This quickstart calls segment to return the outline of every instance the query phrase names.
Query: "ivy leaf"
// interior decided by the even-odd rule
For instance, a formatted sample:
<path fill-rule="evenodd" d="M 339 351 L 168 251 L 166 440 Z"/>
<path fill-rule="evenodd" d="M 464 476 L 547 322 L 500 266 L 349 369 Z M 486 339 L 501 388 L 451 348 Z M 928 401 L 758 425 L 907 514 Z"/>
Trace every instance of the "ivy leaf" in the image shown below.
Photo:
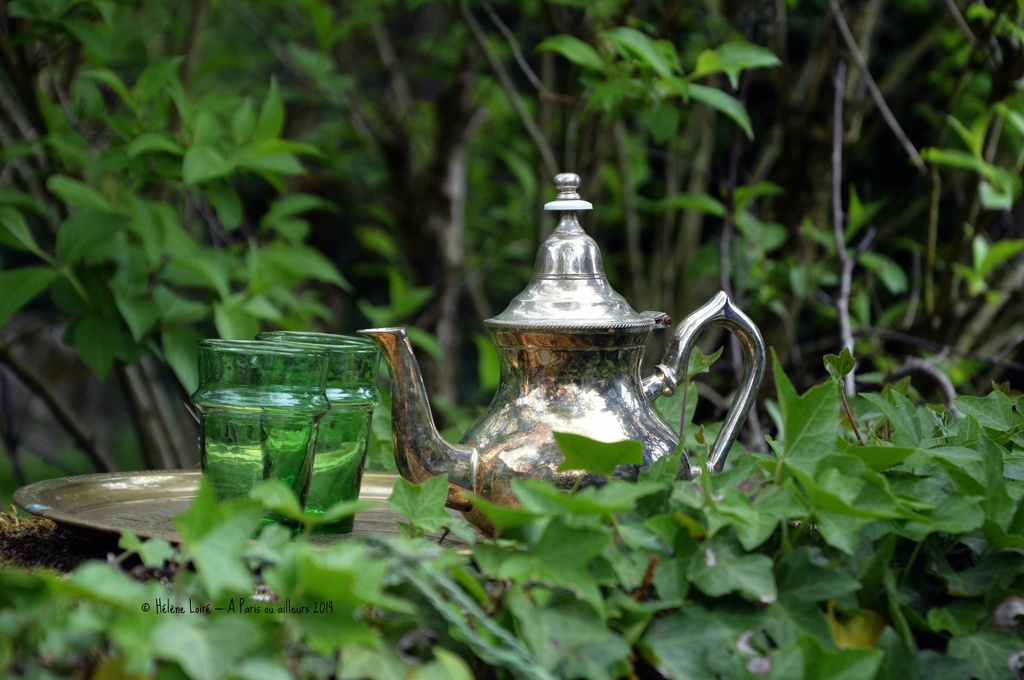
<path fill-rule="evenodd" d="M 401 477 L 397 479 L 388 502 L 389 507 L 409 522 L 410 528 L 414 527 L 425 532 L 432 533 L 441 530 L 452 518 L 445 509 L 448 492 L 448 478 L 446 473 L 432 478 L 419 484 L 414 484 Z"/>
<path fill-rule="evenodd" d="M 948 654 L 953 657 L 966 660 L 972 663 L 973 669 L 971 676 L 983 680 L 995 680 L 1006 678 L 1009 659 L 1021 650 L 1021 642 L 1019 637 L 1009 633 L 1000 631 L 983 631 L 971 635 L 953 638 L 949 643 Z"/>
<path fill-rule="evenodd" d="M 982 427 L 996 435 L 1007 433 L 1024 426 L 1024 416 L 1014 411 L 1013 403 L 1007 395 L 999 391 L 992 391 L 986 397 L 964 396 L 957 397 L 953 402 L 964 415 L 973 416 Z"/>
<path fill-rule="evenodd" d="M 697 588 L 709 596 L 719 597 L 735 591 L 750 600 L 764 604 L 769 604 L 777 599 L 777 588 L 773 573 L 773 564 L 770 557 L 759 553 L 747 554 L 740 551 L 736 545 L 720 536 L 716 536 L 700 551 L 687 570 L 687 576 Z"/>
<path fill-rule="evenodd" d="M 776 576 L 780 599 L 785 598 L 791 601 L 806 603 L 835 600 L 861 589 L 861 583 L 842 569 L 828 562 L 820 553 L 805 547 L 786 555 L 776 566 Z"/>
<path fill-rule="evenodd" d="M 137 554 L 145 565 L 151 567 L 161 567 L 165 561 L 171 560 L 174 556 L 175 550 L 173 546 L 165 540 L 152 538 L 144 540 L 140 539 L 136 534 L 127 531 L 122 533 L 118 545 L 129 554 Z"/>
<path fill-rule="evenodd" d="M 832 450 L 839 436 L 839 394 L 833 384 L 822 384 L 810 389 L 803 395 L 798 395 L 782 368 L 777 356 L 773 350 L 773 362 L 782 426 L 780 434 L 783 445 L 783 462 L 798 465 L 809 472 L 816 465 L 818 460 Z"/>
<path fill-rule="evenodd" d="M 842 383 L 843 379 L 847 375 L 854 369 L 856 362 L 848 347 L 844 347 L 839 355 L 827 354 L 824 357 L 824 365 L 831 378 L 838 383 Z"/>
<path fill-rule="evenodd" d="M 238 663 L 260 649 L 262 642 L 253 624 L 247 617 L 233 616 L 185 616 L 177 615 L 163 619 L 153 634 L 152 641 L 154 657 L 175 662 L 194 680 L 214 680 L 228 676 Z"/>
<path fill-rule="evenodd" d="M 201 477 L 196 497 L 186 512 L 173 519 L 181 539 L 181 550 L 184 556 L 191 559 L 211 598 L 216 599 L 224 592 L 251 594 L 253 587 L 253 578 L 242 558 L 243 553 L 249 549 L 249 541 L 255 534 L 264 514 L 260 505 L 249 500 L 234 500 L 218 504 L 212 486 Z"/>
<path fill-rule="evenodd" d="M 500 531 L 524 526 L 544 516 L 543 513 L 493 503 L 482 498 L 474 497 L 472 501 L 475 507 L 481 511 L 491 522 L 494 527 Z"/>
<path fill-rule="evenodd" d="M 879 649 L 848 649 L 835 651 L 824 648 L 821 642 L 809 635 L 803 635 L 792 644 L 774 651 L 770 656 L 773 662 L 772 677 L 810 677 L 829 678 L 835 680 L 858 680 L 862 678 L 874 678 L 885 654 Z"/>
<path fill-rule="evenodd" d="M 920 447 L 925 438 L 921 420 L 912 402 L 906 397 L 898 392 L 890 389 L 882 395 L 871 393 L 862 394 L 863 398 L 877 407 L 892 425 L 894 430 L 892 441 L 895 445 L 911 448 Z"/>
<path fill-rule="evenodd" d="M 304 516 L 303 508 L 293 489 L 280 480 L 276 479 L 267 479 L 249 491 L 248 498 L 260 502 L 264 507 L 290 520 L 301 521 Z"/>
<path fill-rule="evenodd" d="M 641 442 L 630 440 L 615 442 L 601 442 L 582 435 L 563 432 L 554 432 L 553 436 L 565 460 L 558 466 L 557 471 L 582 470 L 598 474 L 611 475 L 619 465 L 641 465 L 643 461 L 643 446 Z"/>

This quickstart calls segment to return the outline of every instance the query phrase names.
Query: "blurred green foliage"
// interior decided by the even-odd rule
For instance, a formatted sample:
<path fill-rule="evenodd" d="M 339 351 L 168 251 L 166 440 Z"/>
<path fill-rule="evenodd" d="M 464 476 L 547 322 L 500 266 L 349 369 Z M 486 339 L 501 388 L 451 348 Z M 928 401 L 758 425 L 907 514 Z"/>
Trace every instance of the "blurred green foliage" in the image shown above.
<path fill-rule="evenodd" d="M 189 466 L 195 462 L 193 424 L 182 406 L 195 381 L 194 342 L 203 336 L 248 337 L 267 327 L 344 332 L 370 325 L 408 325 L 440 416 L 457 433 L 490 396 L 498 373 L 482 325 L 526 285 L 537 244 L 553 226 L 541 211 L 555 171 L 578 171 L 595 210 L 584 224 L 602 246 L 611 283 L 636 307 L 683 315 L 723 288 L 757 321 L 797 385 L 813 384 L 822 374 L 817 356 L 851 348 L 860 361 L 848 375 L 848 395 L 911 377 L 907 389 L 936 404 L 1001 383 L 1021 387 L 1022 289 L 1020 195 L 1024 120 L 1020 7 L 950 2 L 940 8 L 908 0 L 701 3 L 550 0 L 476 3 L 447 0 L 260 0 L 192 0 L 175 9 L 151 0 L 9 0 L 0 21 L 0 382 L 0 427 L 15 479 L 26 481 L 24 459 L 76 448 L 90 468 Z M 714 421 L 737 379 L 728 360 L 702 378 L 700 415 Z M 72 355 L 54 366 L 41 351 L 44 333 Z M 132 423 L 133 448 L 109 433 L 102 422 Z M 388 458 L 387 443 L 373 448 L 374 466 Z M 657 337 L 645 363 L 656 362 L 663 338 Z M 746 441 L 756 447 L 762 438 L 755 427 Z M 375 430 L 387 439 L 386 415 Z"/>

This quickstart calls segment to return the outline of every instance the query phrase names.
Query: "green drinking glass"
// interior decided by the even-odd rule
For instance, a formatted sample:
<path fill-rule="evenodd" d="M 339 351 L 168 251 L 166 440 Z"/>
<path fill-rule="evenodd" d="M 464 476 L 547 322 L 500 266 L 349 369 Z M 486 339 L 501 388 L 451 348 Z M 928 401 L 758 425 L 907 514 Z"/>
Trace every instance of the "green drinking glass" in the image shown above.
<path fill-rule="evenodd" d="M 377 344 L 363 338 L 323 333 L 275 331 L 257 335 L 258 340 L 271 341 L 286 346 L 294 345 L 314 347 L 328 352 L 328 368 L 326 394 L 330 407 L 320 424 L 315 450 L 312 478 L 305 508 L 307 513 L 320 514 L 339 502 L 356 500 L 359 496 L 373 411 L 380 398 L 377 381 L 380 353 Z M 352 516 L 338 521 L 321 524 L 314 529 L 315 533 L 339 534 L 350 532 L 354 524 Z"/>
<path fill-rule="evenodd" d="M 264 341 L 207 339 L 198 344 L 199 387 L 190 398 L 200 414 L 200 457 L 203 476 L 211 483 L 218 500 L 244 497 L 263 480 L 276 479 L 288 485 L 304 504 L 309 488 L 318 424 L 329 408 L 325 393 L 329 354 L 312 347 L 287 346 Z M 264 521 L 272 521 L 276 518 L 268 515 Z"/>

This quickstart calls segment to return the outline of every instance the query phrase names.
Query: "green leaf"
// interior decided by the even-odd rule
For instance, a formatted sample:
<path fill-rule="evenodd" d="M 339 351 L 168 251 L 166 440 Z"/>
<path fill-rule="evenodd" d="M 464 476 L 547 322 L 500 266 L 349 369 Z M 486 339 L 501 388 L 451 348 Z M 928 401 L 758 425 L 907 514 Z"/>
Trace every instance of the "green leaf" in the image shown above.
<path fill-rule="evenodd" d="M 986 397 L 960 396 L 954 399 L 954 404 L 965 415 L 973 416 L 981 426 L 995 435 L 1011 431 L 1024 425 L 1024 418 L 1021 414 L 1014 411 L 1013 403 L 1007 395 L 999 391 L 992 391 Z"/>
<path fill-rule="evenodd" d="M 695 603 L 691 606 L 678 608 L 659 616 L 645 632 L 639 645 L 643 655 L 662 677 L 689 678 L 742 677 L 743 672 L 739 671 L 725 675 L 721 673 L 720 661 L 732 654 L 741 635 L 746 631 L 760 627 L 760 622 L 749 615 L 732 614 L 728 611 L 710 611 Z"/>
<path fill-rule="evenodd" d="M 699 77 L 719 72 L 725 72 L 734 90 L 738 88 L 738 78 L 740 73 L 745 70 L 761 68 L 768 68 L 781 65 L 781 61 L 768 49 L 752 43 L 741 41 L 737 41 L 724 44 L 712 50 L 705 50 L 700 53 L 694 72 L 691 77 Z"/>
<path fill-rule="evenodd" d="M 0 206 L 0 243 L 34 254 L 47 260 L 47 258 L 36 242 L 24 217 L 18 210 L 4 206 Z"/>
<path fill-rule="evenodd" d="M 736 545 L 720 536 L 716 536 L 700 551 L 687 570 L 687 576 L 697 588 L 709 596 L 718 597 L 735 592 L 750 600 L 764 604 L 769 604 L 777 599 L 777 588 L 773 573 L 773 563 L 769 556 L 757 553 L 744 553 Z"/>
<path fill-rule="evenodd" d="M 567 513 L 571 515 L 611 515 L 634 508 L 638 499 L 661 491 L 666 487 L 660 482 L 628 483 L 609 479 L 609 483 L 599 487 L 587 487 L 575 493 L 560 489 L 545 480 L 523 479 L 513 479 L 512 487 L 524 510 L 540 513 L 557 514 Z"/>
<path fill-rule="evenodd" d="M 126 611 L 137 611 L 144 598 L 144 588 L 125 573 L 104 562 L 92 561 L 83 564 L 72 572 L 69 578 L 62 581 L 59 590 L 87 597 L 94 602 L 101 602 Z"/>
<path fill-rule="evenodd" d="M 630 440 L 615 442 L 601 442 L 582 435 L 563 432 L 553 432 L 553 436 L 564 458 L 563 462 L 558 466 L 557 471 L 580 470 L 606 475 L 612 475 L 619 465 L 641 465 L 643 461 L 643 446 L 641 442 Z"/>
<path fill-rule="evenodd" d="M 725 213 L 725 206 L 718 200 L 706 193 L 681 192 L 657 202 L 658 210 L 676 209 L 697 212 L 717 217 L 723 217 Z"/>
<path fill-rule="evenodd" d="M 164 153 L 176 156 L 181 156 L 184 152 L 183 148 L 169 133 L 145 132 L 136 137 L 129 145 L 127 151 L 130 158 L 149 153 Z"/>
<path fill-rule="evenodd" d="M 1021 641 L 1019 637 L 1006 632 L 994 631 L 985 631 L 971 635 L 953 638 L 949 643 L 948 654 L 953 657 L 966 660 L 972 663 L 973 667 L 972 677 L 982 680 L 997 680 L 1006 678 L 1010 658 L 1021 651 Z"/>
<path fill-rule="evenodd" d="M 983 258 L 980 263 L 975 262 L 975 267 L 981 275 L 987 277 L 999 266 L 1010 261 L 1024 250 L 1024 239 L 1004 239 L 996 242 L 987 248 Z"/>
<path fill-rule="evenodd" d="M 97 81 L 106 85 L 118 95 L 124 103 L 128 105 L 133 111 L 137 110 L 137 103 L 119 76 L 111 70 L 106 68 L 95 68 L 86 70 L 81 72 L 81 76 L 85 78 Z"/>
<path fill-rule="evenodd" d="M 0 291 L 4 291 L 0 298 L 0 325 L 6 322 L 9 318 L 32 300 L 43 291 L 57 278 L 58 274 L 55 270 L 49 267 L 37 266 L 29 266 L 0 272 Z"/>
<path fill-rule="evenodd" d="M 241 224 L 243 217 L 243 205 L 238 193 L 232 185 L 226 181 L 209 182 L 206 187 L 206 196 L 213 207 L 222 226 L 229 232 L 234 230 Z"/>
<path fill-rule="evenodd" d="M 219 337 L 226 339 L 252 339 L 260 330 L 259 320 L 245 307 L 243 299 L 234 296 L 223 303 L 214 303 L 213 308 L 214 323 Z"/>
<path fill-rule="evenodd" d="M 437 476 L 419 484 L 414 484 L 402 478 L 397 479 L 391 495 L 388 500 L 388 505 L 412 526 L 429 533 L 437 532 L 453 519 L 444 508 L 448 495 L 448 479 L 446 474 Z"/>
<path fill-rule="evenodd" d="M 488 518 L 496 529 L 500 531 L 527 525 L 544 516 L 544 513 L 537 512 L 515 507 L 493 503 L 483 498 L 475 497 L 472 500 L 474 506 Z"/>
<path fill-rule="evenodd" d="M 858 259 L 859 264 L 876 275 L 885 287 L 887 291 L 895 295 L 905 293 L 909 288 L 909 281 L 904 268 L 890 258 L 875 252 L 868 251 L 861 254 Z"/>
<path fill-rule="evenodd" d="M 98 191 L 78 180 L 62 175 L 53 175 L 47 181 L 47 188 L 61 200 L 69 205 L 101 211 L 109 211 L 111 207 L 110 203 Z"/>
<path fill-rule="evenodd" d="M 860 445 L 840 442 L 840 448 L 844 453 L 855 456 L 861 460 L 871 469 L 877 472 L 881 472 L 901 463 L 920 449 L 915 449 L 907 447 L 903 447 L 876 445 Z"/>
<path fill-rule="evenodd" d="M 827 354 L 824 357 L 824 365 L 831 378 L 838 383 L 842 383 L 844 377 L 850 373 L 854 368 L 856 364 L 855 360 L 849 348 L 844 347 L 839 355 Z"/>
<path fill-rule="evenodd" d="M 351 285 L 340 273 L 334 264 L 319 250 L 302 244 L 288 244 L 277 242 L 269 245 L 258 252 L 259 265 L 254 276 L 253 287 L 258 289 L 268 284 L 281 283 L 291 286 L 311 280 L 316 280 L 335 285 L 346 291 L 352 291 Z"/>
<path fill-rule="evenodd" d="M 145 565 L 151 567 L 162 567 L 165 561 L 173 560 L 175 551 L 174 546 L 165 540 L 153 538 L 142 540 L 133 532 L 122 532 L 118 545 L 129 554 L 138 555 Z"/>
<path fill-rule="evenodd" d="M 691 83 L 687 89 L 688 98 L 702 103 L 724 114 L 738 125 L 751 140 L 754 136 L 751 121 L 747 112 L 742 103 L 734 97 L 718 89 L 694 83 Z"/>
<path fill-rule="evenodd" d="M 190 147 L 185 153 L 182 166 L 182 178 L 186 184 L 198 184 L 228 175 L 234 171 L 233 164 L 214 148 L 204 144 Z"/>
<path fill-rule="evenodd" d="M 218 680 L 222 678 L 233 676 L 238 664 L 251 656 L 265 644 L 258 632 L 254 622 L 245 616 L 193 616 L 175 615 L 163 619 L 152 635 L 153 654 L 156 658 L 177 663 L 191 680 Z"/>
<path fill-rule="evenodd" d="M 793 645 L 773 651 L 771 655 L 773 666 L 772 677 L 785 678 L 829 678 L 829 680 L 867 680 L 875 677 L 884 655 L 882 651 L 877 649 L 848 649 L 835 651 L 824 648 L 821 643 L 808 634 L 798 639 Z"/>
<path fill-rule="evenodd" d="M 301 521 L 304 516 L 303 507 L 293 489 L 282 481 L 275 479 L 267 479 L 249 491 L 248 498 L 260 502 L 264 507 L 290 520 Z"/>
<path fill-rule="evenodd" d="M 249 549 L 249 541 L 256 533 L 264 514 L 260 505 L 249 500 L 235 500 L 217 504 L 212 487 L 204 478 L 200 478 L 200 484 L 195 498 L 185 513 L 174 518 L 174 524 L 181 537 L 180 547 L 184 556 L 191 559 L 210 597 L 217 600 L 222 593 L 235 593 L 249 596 L 253 590 L 253 577 L 241 556 Z"/>
<path fill-rule="evenodd" d="M 92 314 L 80 318 L 69 328 L 68 339 L 79 353 L 83 362 L 97 376 L 103 378 L 109 373 L 122 347 L 122 337 L 120 325 L 100 316 Z"/>
<path fill-rule="evenodd" d="M 551 51 L 560 54 L 571 62 L 581 67 L 595 71 L 603 72 L 606 66 L 598 51 L 591 45 L 573 36 L 561 34 L 549 37 L 541 42 L 535 49 L 539 51 Z"/>
<path fill-rule="evenodd" d="M 292 194 L 275 200 L 260 222 L 261 226 L 272 227 L 282 220 L 313 211 L 320 210 L 334 213 L 338 212 L 338 206 L 334 203 L 310 194 Z"/>
<path fill-rule="evenodd" d="M 891 424 L 894 430 L 892 442 L 898 446 L 910 448 L 916 448 L 920 446 L 925 438 L 922 429 L 921 421 L 913 404 L 908 398 L 893 390 L 888 390 L 882 395 L 871 393 L 865 393 L 861 395 L 864 399 L 877 407 Z"/>
<path fill-rule="evenodd" d="M 833 564 L 829 563 L 821 554 L 808 548 L 800 548 L 784 556 L 776 566 L 776 577 L 780 599 L 784 598 L 792 602 L 823 602 L 837 599 L 861 589 L 861 583 L 855 578 Z"/>
<path fill-rule="evenodd" d="M 197 363 L 198 359 L 197 344 L 203 337 L 198 331 L 188 327 L 174 327 L 164 330 L 161 336 L 161 344 L 163 352 L 164 360 L 173 370 L 186 394 L 192 394 L 198 387 L 198 372 Z"/>
<path fill-rule="evenodd" d="M 833 450 L 839 434 L 839 394 L 832 383 L 821 384 L 810 389 L 802 396 L 797 395 L 773 350 L 773 364 L 782 423 L 781 437 L 783 442 L 783 461 L 788 464 L 799 464 L 803 470 L 811 470 L 820 458 Z"/>
<path fill-rule="evenodd" d="M 88 262 L 114 259 L 114 249 L 110 246 L 113 239 L 127 227 L 127 219 L 122 215 L 91 209 L 85 209 L 72 214 L 63 222 L 57 235 L 56 254 L 61 264 L 67 266 L 73 266 L 83 259 Z"/>
<path fill-rule="evenodd" d="M 299 175 L 304 174 L 306 170 L 295 154 L 289 153 L 273 153 L 262 155 L 255 155 L 239 158 L 237 162 L 239 167 L 259 174 L 269 179 L 273 175 Z"/>
<path fill-rule="evenodd" d="M 284 128 L 284 108 L 276 78 L 272 76 L 267 94 L 262 104 L 257 120 L 253 138 L 257 142 L 279 138 Z"/>
<path fill-rule="evenodd" d="M 257 118 L 257 114 L 251 100 L 246 97 L 235 110 L 231 119 L 231 125 L 232 137 L 236 144 L 241 145 L 251 140 L 256 130 Z"/>
<path fill-rule="evenodd" d="M 658 42 L 646 34 L 634 28 L 622 26 L 606 30 L 601 33 L 601 37 L 611 42 L 626 55 L 633 56 L 660 76 L 667 79 L 674 75 L 675 68 Z"/>

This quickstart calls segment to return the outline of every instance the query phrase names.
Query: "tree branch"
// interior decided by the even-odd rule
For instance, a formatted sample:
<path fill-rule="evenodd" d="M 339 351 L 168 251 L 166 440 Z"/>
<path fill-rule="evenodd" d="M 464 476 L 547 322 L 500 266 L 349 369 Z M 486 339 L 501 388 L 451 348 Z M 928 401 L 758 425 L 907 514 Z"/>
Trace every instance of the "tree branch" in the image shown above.
<path fill-rule="evenodd" d="M 835 246 L 841 269 L 839 294 L 836 302 L 840 335 L 841 346 L 849 350 L 852 356 L 854 349 L 854 339 L 851 331 L 850 314 L 850 301 L 852 278 L 855 261 L 849 254 L 845 244 L 844 221 L 842 202 L 842 157 L 843 135 L 843 103 L 846 85 L 846 62 L 838 61 L 834 78 L 833 126 L 831 164 L 832 168 L 832 223 Z M 844 393 L 848 396 L 855 394 L 855 368 L 844 376 Z"/>
<path fill-rule="evenodd" d="M 883 117 L 890 129 L 897 138 L 906 151 L 915 167 L 923 174 L 926 170 L 925 164 L 920 154 L 906 135 L 892 113 L 869 70 L 863 55 L 858 46 L 843 15 L 837 0 L 829 0 L 829 6 L 832 12 L 834 20 L 854 63 L 861 72 L 872 96 Z"/>
<path fill-rule="evenodd" d="M 559 171 L 558 164 L 551 148 L 537 124 L 527 110 L 524 102 L 506 69 L 488 45 L 486 34 L 474 16 L 464 0 L 459 2 L 459 8 L 470 30 L 496 75 L 502 88 L 536 147 L 548 172 L 549 176 L 554 177 Z"/>
<path fill-rule="evenodd" d="M 96 445 L 96 437 L 81 424 L 75 415 L 31 368 L 20 361 L 11 351 L 6 343 L 0 342 L 0 362 L 4 363 L 28 390 L 40 398 L 60 425 L 71 437 L 76 446 L 81 449 L 96 470 L 102 472 L 107 472 L 114 469 Z"/>

